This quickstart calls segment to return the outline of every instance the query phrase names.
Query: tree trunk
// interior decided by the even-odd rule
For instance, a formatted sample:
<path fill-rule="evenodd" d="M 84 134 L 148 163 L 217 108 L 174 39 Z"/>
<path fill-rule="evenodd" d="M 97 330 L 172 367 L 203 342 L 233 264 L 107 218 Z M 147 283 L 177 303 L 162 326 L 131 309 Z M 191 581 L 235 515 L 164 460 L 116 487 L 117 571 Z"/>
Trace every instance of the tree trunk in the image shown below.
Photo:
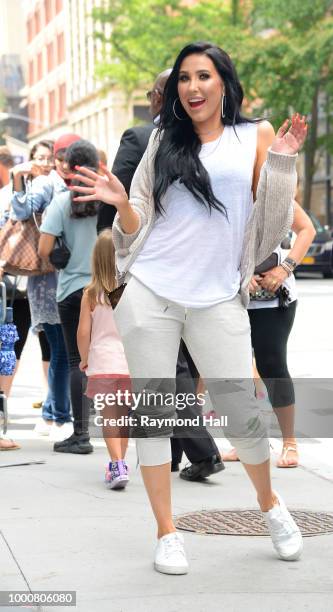
<path fill-rule="evenodd" d="M 235 27 L 236 26 L 238 22 L 239 6 L 239 0 L 232 0 L 231 8 L 232 10 L 232 23 Z"/>
<path fill-rule="evenodd" d="M 303 207 L 307 210 L 311 210 L 312 183 L 315 170 L 315 157 L 317 141 L 318 123 L 318 101 L 319 91 L 317 87 L 313 97 L 311 113 L 311 120 L 309 132 L 305 146 L 305 169 L 304 182 L 303 203 Z"/>

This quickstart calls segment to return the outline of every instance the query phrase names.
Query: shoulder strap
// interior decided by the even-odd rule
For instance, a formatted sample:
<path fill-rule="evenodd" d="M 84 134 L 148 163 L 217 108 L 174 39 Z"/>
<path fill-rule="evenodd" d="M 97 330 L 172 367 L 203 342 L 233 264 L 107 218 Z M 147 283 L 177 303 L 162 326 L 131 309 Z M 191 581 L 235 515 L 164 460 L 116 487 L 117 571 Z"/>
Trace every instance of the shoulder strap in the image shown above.
<path fill-rule="evenodd" d="M 15 275 L 15 279 L 12 288 L 12 293 L 10 301 L 10 307 L 13 308 L 13 306 L 15 298 L 16 291 L 17 287 L 20 277 L 16 276 Z"/>

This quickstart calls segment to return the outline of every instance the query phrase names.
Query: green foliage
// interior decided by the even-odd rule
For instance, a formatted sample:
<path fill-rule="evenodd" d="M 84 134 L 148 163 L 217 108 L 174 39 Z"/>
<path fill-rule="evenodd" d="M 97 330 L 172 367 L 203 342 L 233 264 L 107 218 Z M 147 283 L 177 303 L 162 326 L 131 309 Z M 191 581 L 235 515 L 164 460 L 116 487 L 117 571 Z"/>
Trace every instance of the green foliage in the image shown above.
<path fill-rule="evenodd" d="M 333 66 L 333 18 L 324 9 L 329 3 L 322 0 L 289 0 L 287 14 L 282 21 L 282 13 L 283 0 L 254 0 L 254 14 L 264 16 L 267 28 L 272 28 L 271 34 L 257 45 L 253 45 L 253 70 L 250 79 L 251 87 L 262 100 L 261 108 L 269 108 L 277 124 L 281 121 L 289 109 L 294 109 L 303 114 L 310 114 L 315 93 L 318 87 L 321 92 L 333 92 L 333 81 L 329 66 Z M 276 27 L 281 23 L 281 28 Z"/>
<path fill-rule="evenodd" d="M 333 65 L 333 19 L 329 11 L 332 0 L 289 0 L 287 12 L 284 0 L 203 0 L 190 7 L 181 0 L 107 0 L 102 7 L 94 9 L 93 16 L 97 23 L 109 25 L 110 34 L 106 35 L 103 27 L 95 34 L 109 50 L 96 73 L 109 85 L 118 85 L 130 95 L 134 90 L 149 87 L 159 72 L 172 65 L 179 50 L 187 43 L 194 40 L 212 40 L 228 51 L 236 65 L 248 100 L 256 100 L 257 113 L 268 109 L 276 126 L 295 105 L 300 113 L 310 114 L 314 90 L 319 85 L 321 90 L 332 90 L 332 79 L 327 66 Z M 271 34 L 264 36 L 262 31 L 265 27 Z"/>
<path fill-rule="evenodd" d="M 139 88 L 150 86 L 158 73 L 173 65 L 176 55 L 183 46 L 192 40 L 214 40 L 229 49 L 237 49 L 237 41 L 244 36 L 241 30 L 231 25 L 230 2 L 222 2 L 218 0 L 205 0 L 194 6 L 185 6 L 182 0 L 111 0 L 101 8 L 95 8 L 92 15 L 98 24 L 110 24 L 111 34 L 105 35 L 105 27 L 94 35 L 105 44 L 110 43 L 111 51 L 105 55 L 104 61 L 97 67 L 97 77 L 108 80 L 110 84 L 119 84 L 128 94 Z"/>
<path fill-rule="evenodd" d="M 268 115 L 275 128 L 295 110 L 309 116 L 318 108 L 317 100 L 329 95 L 333 108 L 333 0 L 288 0 L 287 6 L 285 0 L 202 0 L 190 5 L 184 0 L 105 0 L 103 7 L 94 10 L 93 15 L 99 30 L 96 34 L 110 50 L 98 68 L 98 76 L 103 79 L 107 86 L 117 85 L 130 95 L 136 90 L 142 90 L 150 87 L 158 73 L 171 66 L 180 49 L 187 43 L 197 40 L 211 40 L 226 50 L 234 61 L 248 101 L 255 116 Z M 306 148 L 306 154 L 310 160 L 307 172 L 310 182 L 314 171 L 315 161 L 312 154 L 314 150 L 332 149 L 331 139 L 317 134 L 316 122 L 312 121 Z"/>
<path fill-rule="evenodd" d="M 313 27 L 313 25 L 323 19 L 329 12 L 332 7 L 332 0 L 288 0 L 287 4 L 285 0 L 253 0 L 253 16 L 263 27 L 273 27 L 285 32 L 290 27 L 301 32 L 305 32 Z"/>

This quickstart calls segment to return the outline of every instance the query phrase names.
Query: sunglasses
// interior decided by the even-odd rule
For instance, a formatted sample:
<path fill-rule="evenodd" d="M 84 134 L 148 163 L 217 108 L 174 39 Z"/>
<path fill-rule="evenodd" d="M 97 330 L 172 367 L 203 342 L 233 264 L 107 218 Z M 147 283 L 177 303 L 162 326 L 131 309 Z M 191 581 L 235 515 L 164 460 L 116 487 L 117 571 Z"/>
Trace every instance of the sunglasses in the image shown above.
<path fill-rule="evenodd" d="M 148 101 L 151 101 L 152 97 L 154 93 L 158 94 L 162 96 L 163 94 L 163 93 L 160 89 L 156 88 L 151 90 L 150 90 L 146 93 L 146 97 Z"/>

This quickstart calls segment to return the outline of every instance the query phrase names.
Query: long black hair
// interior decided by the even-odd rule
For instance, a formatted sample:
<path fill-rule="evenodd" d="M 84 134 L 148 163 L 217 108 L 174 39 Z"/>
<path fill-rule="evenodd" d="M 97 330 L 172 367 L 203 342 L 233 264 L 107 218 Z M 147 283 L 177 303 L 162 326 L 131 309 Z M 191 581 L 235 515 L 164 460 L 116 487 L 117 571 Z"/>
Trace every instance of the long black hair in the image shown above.
<path fill-rule="evenodd" d="M 66 151 L 65 160 L 68 164 L 70 169 L 75 172 L 75 166 L 83 166 L 95 171 L 98 171 L 99 165 L 99 156 L 96 148 L 89 140 L 80 139 L 69 146 Z M 71 191 L 71 207 L 70 218 L 83 218 L 97 215 L 100 202 L 98 201 L 78 202 L 74 202 L 74 197 L 82 195 L 75 191 Z M 71 180 L 71 186 L 85 186 L 81 181 Z"/>
<path fill-rule="evenodd" d="M 216 45 L 206 42 L 197 42 L 186 45 L 179 53 L 165 87 L 157 137 L 161 138 L 154 162 L 155 178 L 153 193 L 156 213 L 161 214 L 163 210 L 161 199 L 169 187 L 175 180 L 179 179 L 199 202 L 208 208 L 210 212 L 213 208 L 220 211 L 227 217 L 226 207 L 214 195 L 208 173 L 201 162 L 199 156 L 201 142 L 193 127 L 193 123 L 180 102 L 178 94 L 178 84 L 180 67 L 184 59 L 191 54 L 203 54 L 211 59 L 217 71 L 223 80 L 225 89 L 225 99 L 223 124 L 234 126 L 238 124 L 253 121 L 242 116 L 240 111 L 243 99 L 243 90 L 238 78 L 235 68 L 228 54 Z M 176 113 L 182 120 L 177 119 L 174 113 L 174 103 L 176 107 Z"/>

